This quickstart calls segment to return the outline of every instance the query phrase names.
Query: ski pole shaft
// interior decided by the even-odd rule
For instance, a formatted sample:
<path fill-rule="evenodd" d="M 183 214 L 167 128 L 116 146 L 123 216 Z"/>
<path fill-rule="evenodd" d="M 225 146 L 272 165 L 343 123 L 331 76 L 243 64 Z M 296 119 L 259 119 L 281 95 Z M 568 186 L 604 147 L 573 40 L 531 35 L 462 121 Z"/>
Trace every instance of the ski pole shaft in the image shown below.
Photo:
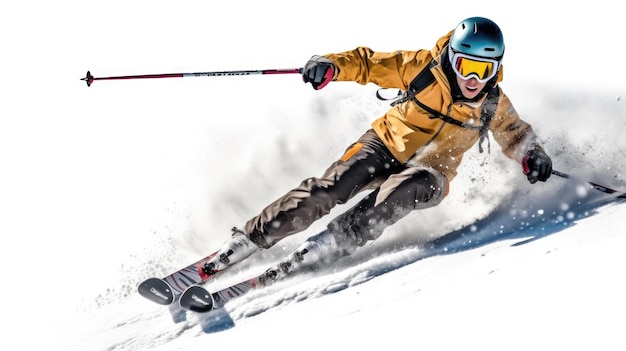
<path fill-rule="evenodd" d="M 586 182 L 591 185 L 595 190 L 601 191 L 608 194 L 613 194 L 618 193 L 618 191 L 604 186 L 590 181 Z M 552 174 L 553 174 L 560 177 L 568 179 L 572 177 L 568 174 L 554 170 L 552 170 Z M 626 198 L 626 193 L 621 193 L 615 198 Z"/>
<path fill-rule="evenodd" d="M 88 88 L 95 80 L 117 80 L 140 79 L 171 78 L 196 77 L 207 77 L 230 76 L 255 75 L 265 75 L 288 74 L 298 74 L 302 73 L 302 68 L 290 68 L 286 69 L 276 69 L 254 70 L 219 71 L 207 72 L 177 73 L 151 74 L 102 77 L 94 77 L 88 70 L 85 77 L 80 80 L 86 81 Z"/>

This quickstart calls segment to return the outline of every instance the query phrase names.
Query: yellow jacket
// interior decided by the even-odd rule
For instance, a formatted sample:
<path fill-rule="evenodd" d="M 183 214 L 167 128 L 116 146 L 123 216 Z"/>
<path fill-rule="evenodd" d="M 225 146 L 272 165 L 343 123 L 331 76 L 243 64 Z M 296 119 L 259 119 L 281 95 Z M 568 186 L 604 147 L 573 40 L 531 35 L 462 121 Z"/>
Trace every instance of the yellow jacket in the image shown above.
<path fill-rule="evenodd" d="M 439 62 L 439 58 L 446 48 L 452 31 L 439 39 L 432 50 L 400 51 L 389 53 L 375 52 L 366 47 L 359 47 L 351 51 L 326 55 L 338 68 L 333 80 L 340 81 L 352 81 L 362 84 L 373 83 L 384 88 L 395 88 L 406 90 L 416 75 L 430 63 L 433 58 L 439 63 L 431 69 L 437 82 L 417 93 L 416 98 L 429 107 L 464 123 L 480 125 L 480 112 L 487 94 L 477 101 L 458 101 L 453 103 L 450 84 Z M 435 118 L 410 100 L 394 106 L 381 117 L 373 122 L 372 127 L 392 153 L 400 162 L 431 167 L 440 171 L 451 181 L 456 175 L 456 170 L 462 160 L 463 154 L 479 140 L 479 131 L 447 123 L 439 118 Z M 505 155 L 521 163 L 524 154 L 530 149 L 538 147 L 532 127 L 521 119 L 506 95 L 501 91 L 495 115 L 490 124 L 490 129 L 495 140 L 501 147 Z M 502 68 L 499 69 L 497 82 L 501 82 L 503 75 Z"/>

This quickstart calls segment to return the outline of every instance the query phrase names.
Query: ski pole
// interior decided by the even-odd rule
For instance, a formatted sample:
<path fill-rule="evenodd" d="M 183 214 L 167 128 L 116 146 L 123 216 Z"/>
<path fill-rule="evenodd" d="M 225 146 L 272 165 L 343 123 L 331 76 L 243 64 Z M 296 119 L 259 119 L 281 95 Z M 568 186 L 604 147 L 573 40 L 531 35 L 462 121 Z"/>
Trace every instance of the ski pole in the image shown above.
<path fill-rule="evenodd" d="M 605 193 L 610 194 L 618 193 L 618 191 L 598 184 L 590 181 L 586 182 L 591 185 L 594 189 L 601 191 Z M 551 173 L 557 176 L 568 179 L 572 177 L 568 174 L 554 170 L 553 169 Z M 622 199 L 626 198 L 626 193 L 621 193 L 615 198 L 622 198 Z"/>
<path fill-rule="evenodd" d="M 222 71 L 206 72 L 180 73 L 151 74 L 141 75 L 112 76 L 108 77 L 94 77 L 88 70 L 85 77 L 79 80 L 86 81 L 88 88 L 95 80 L 114 80 L 137 79 L 162 78 L 172 78 L 195 77 L 206 77 L 229 76 L 256 75 L 292 74 L 298 74 L 302 73 L 303 68 L 291 68 L 287 69 L 277 69 L 255 70 Z"/>

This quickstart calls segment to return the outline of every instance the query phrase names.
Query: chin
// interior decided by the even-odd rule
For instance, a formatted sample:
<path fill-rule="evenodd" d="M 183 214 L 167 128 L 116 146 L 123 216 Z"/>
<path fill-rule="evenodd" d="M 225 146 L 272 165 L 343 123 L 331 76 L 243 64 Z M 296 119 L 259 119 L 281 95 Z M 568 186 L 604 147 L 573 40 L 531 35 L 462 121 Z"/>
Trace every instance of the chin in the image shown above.
<path fill-rule="evenodd" d="M 477 90 L 473 90 L 463 89 L 463 93 L 464 97 L 468 99 L 472 99 L 476 97 L 479 93 L 481 91 Z"/>

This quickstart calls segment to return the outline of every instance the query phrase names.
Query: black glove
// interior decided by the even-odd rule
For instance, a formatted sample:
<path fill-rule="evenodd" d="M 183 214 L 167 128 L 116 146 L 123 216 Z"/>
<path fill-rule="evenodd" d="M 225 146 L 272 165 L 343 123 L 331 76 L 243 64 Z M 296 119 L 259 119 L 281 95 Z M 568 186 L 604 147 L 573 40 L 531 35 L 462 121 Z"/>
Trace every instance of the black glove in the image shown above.
<path fill-rule="evenodd" d="M 333 79 L 336 67 L 331 60 L 323 56 L 314 55 L 306 64 L 303 70 L 303 79 L 306 84 L 310 82 L 315 90 L 321 89 L 327 85 Z"/>
<path fill-rule="evenodd" d="M 524 157 L 522 161 L 523 171 L 531 184 L 535 184 L 538 180 L 544 182 L 551 176 L 552 168 L 552 162 L 550 157 L 542 150 L 535 149 L 529 151 Z"/>

